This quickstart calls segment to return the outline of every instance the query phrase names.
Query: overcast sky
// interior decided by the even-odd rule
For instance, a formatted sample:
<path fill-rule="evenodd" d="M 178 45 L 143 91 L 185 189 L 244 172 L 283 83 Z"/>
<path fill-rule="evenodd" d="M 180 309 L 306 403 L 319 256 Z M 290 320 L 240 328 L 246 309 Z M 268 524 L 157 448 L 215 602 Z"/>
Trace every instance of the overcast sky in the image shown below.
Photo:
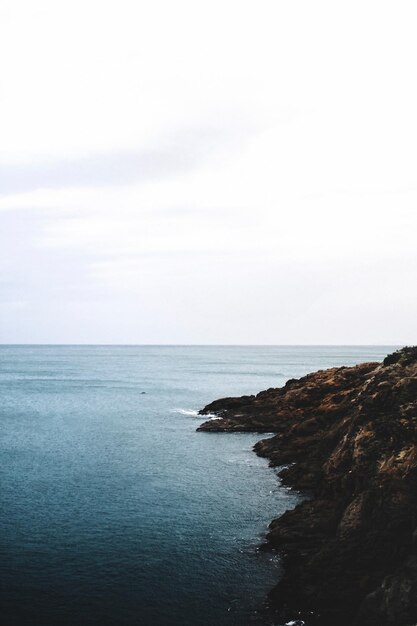
<path fill-rule="evenodd" d="M 0 0 L 0 343 L 227 343 L 232 344 L 417 343 L 417 2 L 237 0 L 111 0 Z"/>

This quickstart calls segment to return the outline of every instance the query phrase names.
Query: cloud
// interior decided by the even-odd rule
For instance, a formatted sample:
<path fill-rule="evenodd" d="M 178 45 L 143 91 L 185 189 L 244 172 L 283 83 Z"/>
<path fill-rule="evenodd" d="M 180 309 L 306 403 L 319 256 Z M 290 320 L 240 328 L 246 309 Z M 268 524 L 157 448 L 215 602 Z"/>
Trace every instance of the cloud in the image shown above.
<path fill-rule="evenodd" d="M 49 189 L 91 187 L 106 187 L 163 180 L 188 171 L 198 169 L 213 157 L 221 158 L 241 148 L 254 129 L 240 128 L 232 123 L 222 127 L 188 128 L 171 134 L 160 144 L 151 149 L 134 152 L 119 152 L 115 151 L 72 159 L 56 159 L 49 162 L 10 164 L 3 165 L 0 170 L 0 196 L 28 192 L 40 189 Z"/>
<path fill-rule="evenodd" d="M 416 270 L 417 190 L 414 183 L 417 166 L 417 107 L 415 3 L 405 1 L 393 11 L 389 2 L 355 1 L 345 5 L 325 0 L 296 2 L 217 0 L 204 4 L 186 0 L 154 2 L 79 0 L 64 4 L 48 0 L 3 0 L 0 9 L 0 296 L 4 302 L 27 302 L 27 307 L 4 307 L 0 327 L 2 340 L 177 342 L 398 342 L 401 328 L 410 343 L 415 335 L 412 279 Z"/>

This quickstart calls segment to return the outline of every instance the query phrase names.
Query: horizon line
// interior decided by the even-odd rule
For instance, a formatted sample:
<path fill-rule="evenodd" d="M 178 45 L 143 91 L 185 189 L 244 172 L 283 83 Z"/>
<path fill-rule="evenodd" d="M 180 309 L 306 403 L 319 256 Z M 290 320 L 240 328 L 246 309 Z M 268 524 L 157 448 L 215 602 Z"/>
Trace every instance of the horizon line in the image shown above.
<path fill-rule="evenodd" d="M 67 346 L 82 347 L 178 347 L 394 347 L 401 346 L 414 345 L 416 344 L 400 343 L 351 343 L 347 344 L 341 343 L 293 343 L 282 343 L 276 344 L 270 343 L 249 343 L 245 344 L 233 343 L 228 344 L 224 343 L 209 343 L 205 344 L 197 343 L 60 343 L 56 342 L 50 343 L 36 342 L 32 343 L 0 342 L 0 347 L 5 346 L 50 346 L 63 347 Z"/>

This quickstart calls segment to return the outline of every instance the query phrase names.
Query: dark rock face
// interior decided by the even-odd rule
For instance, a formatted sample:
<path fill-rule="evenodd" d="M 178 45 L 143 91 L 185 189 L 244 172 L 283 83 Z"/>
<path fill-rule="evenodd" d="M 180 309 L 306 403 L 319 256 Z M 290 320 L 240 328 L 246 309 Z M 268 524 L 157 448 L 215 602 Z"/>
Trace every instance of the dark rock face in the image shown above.
<path fill-rule="evenodd" d="M 306 493 L 309 498 L 272 522 L 267 538 L 267 545 L 283 554 L 284 575 L 270 595 L 271 606 L 282 616 L 304 618 L 320 625 L 379 626 L 411 626 L 417 624 L 417 348 L 405 348 L 385 358 L 384 363 L 369 363 L 320 371 L 297 380 L 290 380 L 283 388 L 264 391 L 255 396 L 219 400 L 205 407 L 200 414 L 214 413 L 222 418 L 203 423 L 199 431 L 240 431 L 275 432 L 275 436 L 258 442 L 255 447 L 257 454 L 269 458 L 272 466 L 284 466 L 280 473 L 283 483 Z"/>

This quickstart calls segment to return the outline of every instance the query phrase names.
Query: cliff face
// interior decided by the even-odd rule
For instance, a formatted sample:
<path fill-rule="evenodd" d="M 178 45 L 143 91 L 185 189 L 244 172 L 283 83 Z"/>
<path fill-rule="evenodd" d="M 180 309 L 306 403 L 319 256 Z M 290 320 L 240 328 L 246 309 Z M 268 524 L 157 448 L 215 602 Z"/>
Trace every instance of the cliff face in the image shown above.
<path fill-rule="evenodd" d="M 256 395 L 215 401 L 199 413 L 216 413 L 222 419 L 207 421 L 198 429 L 204 431 L 252 431 L 277 433 L 273 437 L 259 442 L 254 448 L 258 454 L 269 458 L 272 466 L 283 466 L 280 473 L 283 483 L 306 493 L 307 499 L 271 523 L 266 543 L 283 554 L 284 575 L 270 595 L 271 604 L 282 617 L 306 619 L 307 623 L 361 626 L 411 626 L 417 623 L 417 348 L 405 348 L 385 358 L 383 363 L 367 363 L 353 367 L 334 368 L 314 373 L 297 380 L 290 380 L 283 388 L 267 390 Z"/>

